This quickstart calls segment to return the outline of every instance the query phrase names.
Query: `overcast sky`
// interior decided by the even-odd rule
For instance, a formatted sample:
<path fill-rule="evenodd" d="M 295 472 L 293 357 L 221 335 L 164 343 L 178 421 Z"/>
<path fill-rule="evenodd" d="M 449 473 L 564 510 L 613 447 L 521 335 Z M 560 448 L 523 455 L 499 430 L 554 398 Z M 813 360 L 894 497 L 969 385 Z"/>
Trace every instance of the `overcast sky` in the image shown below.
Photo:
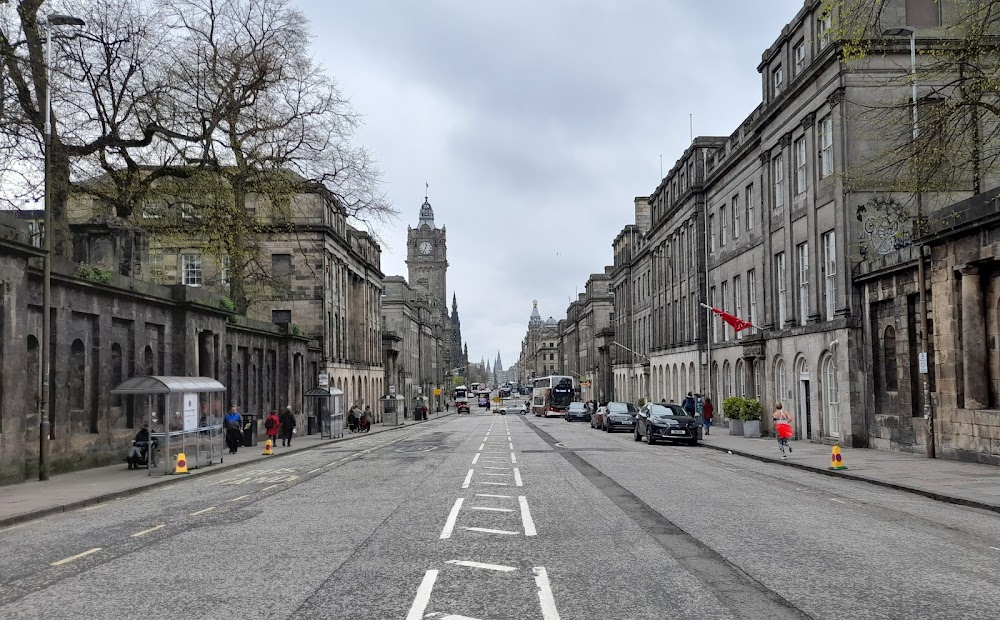
<path fill-rule="evenodd" d="M 401 217 L 383 230 L 382 267 L 386 275 L 406 275 L 406 228 L 416 225 L 426 179 L 437 225 L 448 227 L 448 303 L 457 291 L 462 330 L 472 361 L 494 360 L 499 349 L 506 368 L 518 357 L 534 298 L 544 318 L 564 319 L 567 306 L 589 277 L 612 262 L 611 242 L 622 227 L 634 221 L 633 197 L 651 193 L 660 181 L 660 155 L 667 171 L 689 143 L 689 114 L 694 114 L 694 135 L 730 135 L 761 100 L 761 81 L 756 69 L 762 53 L 803 5 L 803 0 L 370 0 L 361 2 L 298 1 L 312 24 L 315 53 L 366 120 L 356 139 L 372 149 L 383 167 L 387 193 Z"/>

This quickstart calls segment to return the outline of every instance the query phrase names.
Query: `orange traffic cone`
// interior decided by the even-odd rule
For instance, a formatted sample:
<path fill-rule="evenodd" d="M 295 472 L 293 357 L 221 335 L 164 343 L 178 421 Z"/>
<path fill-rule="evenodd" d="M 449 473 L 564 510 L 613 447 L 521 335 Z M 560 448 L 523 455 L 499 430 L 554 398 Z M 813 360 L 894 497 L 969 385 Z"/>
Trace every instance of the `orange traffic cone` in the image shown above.
<path fill-rule="evenodd" d="M 268 439 L 265 443 L 264 450 L 262 454 L 268 456 L 273 455 L 272 447 L 272 443 L 270 439 Z"/>
<path fill-rule="evenodd" d="M 189 473 L 187 465 L 186 455 L 182 452 L 177 454 L 177 456 L 174 474 L 185 474 Z"/>
<path fill-rule="evenodd" d="M 831 460 L 831 465 L 828 469 L 835 470 L 839 470 L 848 469 L 844 462 L 841 452 L 841 449 L 839 445 L 835 445 L 832 447 Z"/>

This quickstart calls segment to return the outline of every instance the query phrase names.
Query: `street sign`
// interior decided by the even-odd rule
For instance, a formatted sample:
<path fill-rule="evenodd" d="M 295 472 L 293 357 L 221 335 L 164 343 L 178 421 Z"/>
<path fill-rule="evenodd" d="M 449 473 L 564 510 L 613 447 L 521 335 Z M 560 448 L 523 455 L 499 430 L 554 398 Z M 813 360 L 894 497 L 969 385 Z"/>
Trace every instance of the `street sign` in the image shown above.
<path fill-rule="evenodd" d="M 319 374 L 318 381 L 318 386 L 325 389 L 329 387 L 329 376 L 327 372 L 323 372 Z"/>
<path fill-rule="evenodd" d="M 928 374 L 928 361 L 927 352 L 919 352 L 918 356 L 919 374 Z"/>
<path fill-rule="evenodd" d="M 581 388 L 590 388 L 591 386 L 591 381 L 589 380 L 582 380 L 580 386 L 581 384 Z"/>
<path fill-rule="evenodd" d="M 433 391 L 433 395 L 436 396 L 440 396 L 442 393 L 442 389 L 440 388 L 434 388 Z"/>

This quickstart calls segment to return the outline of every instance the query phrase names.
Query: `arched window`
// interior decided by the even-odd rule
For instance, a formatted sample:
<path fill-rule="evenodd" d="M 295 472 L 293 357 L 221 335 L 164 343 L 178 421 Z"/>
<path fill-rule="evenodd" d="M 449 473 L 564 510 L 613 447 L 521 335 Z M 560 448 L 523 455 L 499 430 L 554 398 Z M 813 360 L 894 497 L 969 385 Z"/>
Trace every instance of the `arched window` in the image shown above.
<path fill-rule="evenodd" d="M 723 380 L 722 393 L 724 399 L 733 395 L 732 382 L 732 369 L 728 360 L 723 363 L 723 375 L 722 382 Z"/>
<path fill-rule="evenodd" d="M 829 356 L 824 361 L 822 368 L 822 374 L 826 423 L 827 433 L 832 437 L 839 437 L 839 418 L 838 389 L 836 377 L 836 369 L 833 357 Z"/>
<path fill-rule="evenodd" d="M 86 361 L 85 346 L 81 339 L 75 339 L 71 346 L 69 382 L 69 398 L 70 406 L 75 409 L 83 409 L 85 401 L 84 387 L 85 383 Z"/>
<path fill-rule="evenodd" d="M 735 363 L 735 396 L 745 397 L 747 396 L 746 391 L 745 365 L 742 358 Z"/>
<path fill-rule="evenodd" d="M 156 374 L 155 364 L 153 351 L 151 347 L 147 345 L 144 350 L 143 357 L 143 361 L 145 373 L 148 377 Z"/>
<path fill-rule="evenodd" d="M 784 361 L 780 359 L 775 363 L 773 384 L 774 390 L 773 396 L 775 405 L 780 402 L 787 408 L 788 403 L 784 402 L 788 397 L 785 368 Z"/>
<path fill-rule="evenodd" d="M 764 365 L 761 360 L 758 359 L 753 362 L 754 374 L 754 397 L 759 400 L 761 399 L 763 392 L 764 379 L 763 375 Z"/>
<path fill-rule="evenodd" d="M 711 392 L 710 397 L 713 397 L 721 406 L 722 398 L 719 397 L 722 393 L 720 387 L 720 370 L 717 362 L 713 362 L 711 366 L 711 381 L 710 379 Z"/>
<path fill-rule="evenodd" d="M 689 373 L 689 383 L 692 391 L 697 391 L 697 385 L 695 371 L 695 367 L 694 363 L 690 364 L 688 369 Z"/>
<path fill-rule="evenodd" d="M 111 380 L 112 388 L 116 387 L 123 382 L 123 372 L 122 349 L 120 343 L 113 343 L 111 349 Z M 113 396 L 116 407 L 121 405 L 121 395 Z"/>
<path fill-rule="evenodd" d="M 33 415 L 38 411 L 40 395 L 40 352 L 38 339 L 33 335 L 27 336 L 27 357 L 28 381 L 26 388 L 28 397 L 27 402 L 29 415 Z"/>
<path fill-rule="evenodd" d="M 884 382 L 886 391 L 898 391 L 897 359 L 895 331 L 892 326 L 887 326 L 883 335 L 883 362 Z"/>
<path fill-rule="evenodd" d="M 680 395 L 682 398 L 686 397 L 687 392 L 690 391 L 687 380 L 687 369 L 686 364 L 681 364 L 680 369 L 681 386 Z"/>

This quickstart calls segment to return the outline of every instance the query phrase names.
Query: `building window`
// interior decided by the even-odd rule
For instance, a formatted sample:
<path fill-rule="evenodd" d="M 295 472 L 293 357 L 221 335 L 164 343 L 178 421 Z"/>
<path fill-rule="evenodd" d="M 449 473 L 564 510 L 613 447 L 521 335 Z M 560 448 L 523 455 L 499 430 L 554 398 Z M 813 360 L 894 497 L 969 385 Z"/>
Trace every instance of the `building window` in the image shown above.
<path fill-rule="evenodd" d="M 780 330 L 784 326 L 787 316 L 786 291 L 786 283 L 785 278 L 786 274 L 785 255 L 783 251 L 775 256 L 775 277 L 777 293 L 778 327 Z"/>
<path fill-rule="evenodd" d="M 755 325 L 757 324 L 757 298 L 756 293 L 755 270 L 752 269 L 747 272 L 747 287 L 749 310 L 749 321 Z M 756 327 L 752 327 L 753 333 L 756 333 Z"/>
<path fill-rule="evenodd" d="M 724 247 L 727 244 L 726 207 L 727 206 L 723 205 L 719 207 L 720 243 L 720 247 Z"/>
<path fill-rule="evenodd" d="M 820 45 L 821 48 L 826 46 L 831 42 L 832 20 L 832 13 L 828 11 L 821 15 L 818 20 L 818 29 Z"/>
<path fill-rule="evenodd" d="M 783 75 L 782 68 L 780 65 L 772 71 L 773 95 L 774 99 L 778 97 L 782 91 L 783 83 Z"/>
<path fill-rule="evenodd" d="M 733 395 L 732 372 L 731 366 L 728 360 L 723 363 L 723 376 L 722 380 L 723 386 L 723 399 L 727 398 Z"/>
<path fill-rule="evenodd" d="M 837 384 L 835 368 L 835 364 L 832 355 L 826 358 L 823 368 L 823 376 L 825 387 L 825 402 L 827 429 L 829 436 L 834 437 L 839 437 L 839 409 Z"/>
<path fill-rule="evenodd" d="M 784 177 L 783 154 L 779 153 L 772 161 L 772 169 L 774 200 L 774 211 L 782 209 L 784 204 Z"/>
<path fill-rule="evenodd" d="M 807 183 L 806 141 L 804 137 L 801 137 L 795 141 L 795 154 L 796 174 L 795 178 L 796 194 L 800 194 L 806 191 Z"/>
<path fill-rule="evenodd" d="M 832 155 L 833 143 L 832 116 L 828 115 L 820 120 L 820 172 L 821 178 L 825 178 L 833 173 L 833 153 Z"/>
<path fill-rule="evenodd" d="M 714 342 L 718 342 L 718 328 L 717 330 L 718 321 L 714 320 L 714 315 L 710 315 L 711 327 L 711 340 Z M 710 287 L 710 298 L 709 305 L 718 309 L 716 297 L 716 287 Z"/>
<path fill-rule="evenodd" d="M 834 316 L 837 290 L 836 283 L 836 276 L 837 272 L 836 257 L 835 232 L 831 231 L 822 235 L 823 253 L 824 257 L 823 261 L 825 285 L 824 296 L 826 320 L 833 320 Z"/>
<path fill-rule="evenodd" d="M 714 253 L 715 249 L 715 215 L 710 213 L 708 217 L 709 237 L 709 251 Z"/>
<path fill-rule="evenodd" d="M 809 270 L 808 243 L 801 243 L 797 247 L 799 296 L 799 321 L 800 325 L 805 325 L 809 314 Z"/>
<path fill-rule="evenodd" d="M 785 366 L 783 360 L 779 359 L 775 364 L 774 377 L 774 398 L 775 404 L 780 403 L 786 405 L 789 403 L 782 403 L 782 401 L 788 397 L 785 370 Z"/>
<path fill-rule="evenodd" d="M 148 256 L 148 275 L 151 282 L 158 284 L 164 283 L 165 279 L 165 275 L 163 257 L 162 253 L 158 252 L 151 252 Z"/>
<path fill-rule="evenodd" d="M 220 269 L 219 278 L 221 286 L 229 286 L 229 278 L 230 260 L 227 253 L 220 258 Z"/>
<path fill-rule="evenodd" d="M 738 239 L 741 233 L 739 199 L 739 194 L 733 196 L 731 210 L 732 208 L 732 218 L 733 238 Z"/>
<path fill-rule="evenodd" d="M 793 48 L 794 67 L 794 76 L 799 76 L 803 71 L 805 67 L 805 49 L 804 40 L 800 40 Z"/>
<path fill-rule="evenodd" d="M 728 282 L 724 280 L 721 284 L 721 304 L 720 308 L 724 311 L 727 311 L 728 289 Z M 723 341 L 729 341 L 729 333 L 730 331 L 728 327 L 724 325 L 723 328 Z"/>
<path fill-rule="evenodd" d="M 737 359 L 735 366 L 735 396 L 746 397 L 746 372 L 745 370 L 746 366 L 743 359 Z"/>
<path fill-rule="evenodd" d="M 182 284 L 186 286 L 201 286 L 202 282 L 202 271 L 201 254 L 181 254 L 182 264 Z"/>
<path fill-rule="evenodd" d="M 746 228 L 748 231 L 754 229 L 754 207 L 755 209 L 754 200 L 753 184 L 746 186 L 745 191 L 746 217 Z"/>
<path fill-rule="evenodd" d="M 286 293 L 290 291 L 292 280 L 292 256 L 289 254 L 271 254 L 271 277 L 274 285 L 278 290 Z"/>
<path fill-rule="evenodd" d="M 739 275 L 735 275 L 733 278 L 733 283 L 734 305 L 733 313 L 738 317 L 742 318 L 743 314 L 741 283 L 741 279 Z M 736 339 L 741 340 L 743 332 L 741 331 L 735 334 Z"/>
<path fill-rule="evenodd" d="M 885 329 L 883 337 L 883 358 L 884 386 L 886 391 L 898 391 L 898 384 L 895 329 L 890 326 Z"/>

